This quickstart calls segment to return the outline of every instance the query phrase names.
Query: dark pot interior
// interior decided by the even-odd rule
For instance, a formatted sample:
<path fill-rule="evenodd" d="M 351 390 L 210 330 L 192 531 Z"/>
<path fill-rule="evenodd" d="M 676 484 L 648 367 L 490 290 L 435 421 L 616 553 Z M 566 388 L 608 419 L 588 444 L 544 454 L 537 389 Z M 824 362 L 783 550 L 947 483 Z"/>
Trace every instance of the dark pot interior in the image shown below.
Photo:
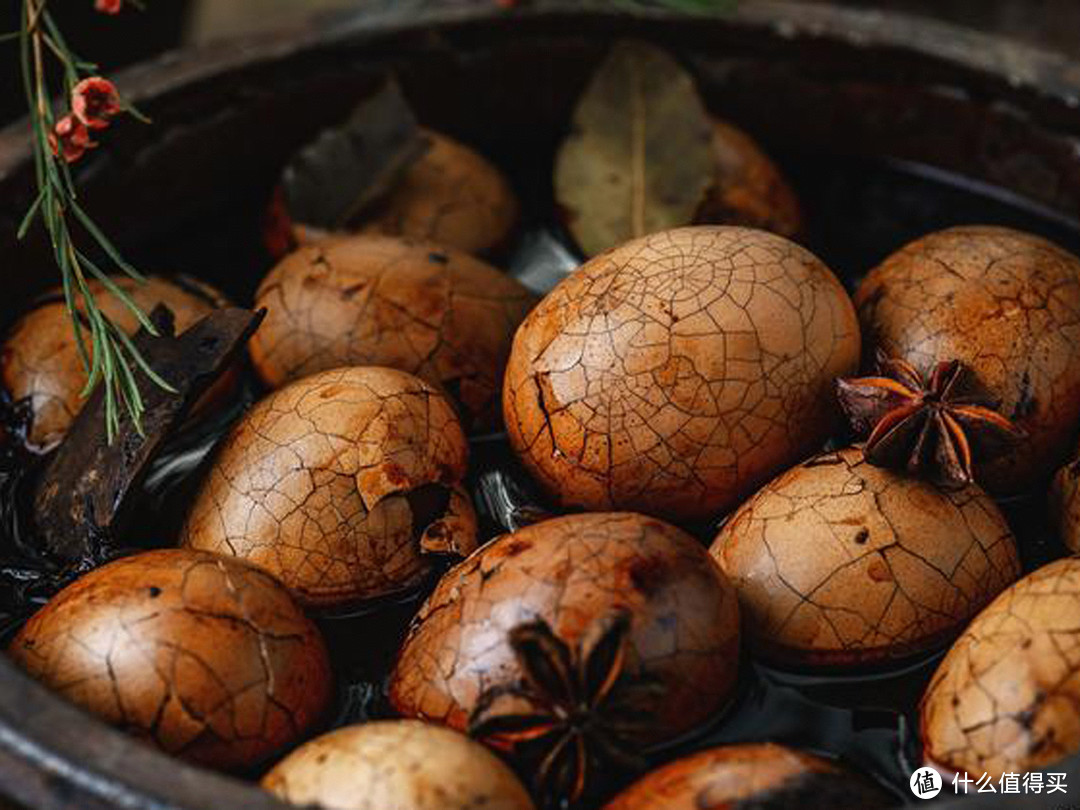
<path fill-rule="evenodd" d="M 696 73 L 710 108 L 757 135 L 788 171 L 810 217 L 810 246 L 849 283 L 902 243 L 933 229 L 961 223 L 999 223 L 1032 230 L 1080 252 L 1080 66 L 1006 42 L 909 18 L 779 2 L 745 2 L 726 15 L 692 17 L 620 3 L 535 2 L 509 13 L 489 4 L 445 1 L 408 13 L 395 4 L 263 40 L 173 56 L 128 72 L 121 83 L 155 125 L 120 127 L 82 170 L 86 204 L 139 267 L 154 271 L 190 273 L 214 282 L 244 303 L 269 265 L 259 234 L 265 203 L 287 157 L 322 127 L 336 122 L 389 71 L 395 73 L 425 124 L 473 144 L 509 172 L 533 222 L 551 218 L 551 159 L 587 75 L 614 39 L 628 35 L 649 39 L 677 53 Z M 0 660 L 0 782 L 19 799 L 40 808 L 268 808 L 281 806 L 252 787 L 163 758 L 66 706 Z M 834 751 L 872 772 L 902 774 L 896 736 L 882 737 L 889 701 L 912 702 L 933 665 L 870 681 L 801 684 L 806 703 L 791 698 L 790 686 L 748 685 L 743 702 L 765 705 L 759 714 L 740 710 L 708 740 L 775 738 Z M 55 282 L 55 271 L 38 236 L 17 244 L 13 235 L 32 194 L 24 128 L 17 126 L 0 135 L 0 265 L 9 268 L 1 320 L 11 321 L 27 300 Z M 1056 807 L 1054 796 L 980 797 L 964 807 Z M 1029 560 L 1042 556 L 1041 528 L 1020 515 Z M 1053 769 L 1080 778 L 1075 761 Z"/>

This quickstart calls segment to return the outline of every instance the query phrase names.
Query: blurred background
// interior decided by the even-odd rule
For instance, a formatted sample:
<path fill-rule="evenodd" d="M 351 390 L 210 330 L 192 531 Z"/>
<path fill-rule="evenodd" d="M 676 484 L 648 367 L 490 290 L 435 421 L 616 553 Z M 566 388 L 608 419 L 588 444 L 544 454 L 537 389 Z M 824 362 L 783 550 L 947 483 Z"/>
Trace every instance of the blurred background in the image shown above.
<path fill-rule="evenodd" d="M 871 8 L 886 8 L 931 16 L 1009 35 L 1062 50 L 1072 48 L 1080 53 L 1080 3 L 1075 0 L 833 0 L 841 5 Z M 203 41 L 220 36 L 294 21 L 315 10 L 364 6 L 363 0 L 202 0 L 189 3 L 190 13 L 186 36 L 193 41 Z M 702 5 L 709 0 L 683 0 L 684 5 Z M 422 0 L 397 0 L 396 4 L 412 3 L 422 5 Z M 461 0 L 463 5 L 486 0 Z M 517 5 L 525 5 L 529 0 L 517 0 Z M 655 0 L 654 4 L 663 6 L 662 0 Z M 716 0 L 722 5 L 731 0 Z M 819 2 L 819 0 L 800 0 L 804 2 Z M 677 5 L 680 0 L 672 0 L 672 5 Z"/>
<path fill-rule="evenodd" d="M 92 0 L 65 0 L 51 6 L 77 52 L 111 70 L 187 44 L 199 44 L 301 24 L 306 17 L 349 13 L 376 6 L 400 8 L 404 14 L 412 7 L 422 7 L 427 0 L 144 0 L 145 10 L 131 8 L 114 18 L 94 11 Z M 869 9 L 887 9 L 928 16 L 1015 38 L 1048 49 L 1060 51 L 1080 58 L 1080 2 L 1076 0 L 828 0 L 836 4 Z M 22 115 L 24 107 L 19 86 L 17 48 L 10 42 L 0 49 L 0 62 L 10 67 L 0 72 L 0 121 L 6 122 Z M 0 14 L 3 32 L 17 29 L 19 3 L 7 0 Z M 526 5 L 530 0 L 448 0 L 466 5 Z M 636 0 L 642 4 L 706 6 L 711 0 Z M 760 0 L 713 0 L 724 7 L 734 2 L 752 3 Z M 792 0 L 810 3 L 826 0 Z"/>
<path fill-rule="evenodd" d="M 841 5 L 871 8 L 884 8 L 922 14 L 1007 34 L 1058 49 L 1080 49 L 1080 4 L 1075 0 L 838 0 Z M 191 41 L 203 41 L 224 35 L 296 21 L 312 11 L 363 6 L 362 0 L 210 0 L 200 0 L 189 3 L 162 3 L 166 5 L 187 5 L 190 11 L 185 34 Z M 402 5 L 409 2 L 423 6 L 423 0 L 391 0 L 392 4 Z M 685 5 L 702 5 L 709 0 L 682 0 Z M 464 4 L 486 0 L 460 0 Z M 529 0 L 517 0 L 516 4 L 525 5 Z M 662 0 L 654 0 L 654 4 L 663 6 Z M 731 0 L 716 0 L 722 5 Z M 672 0 L 671 4 L 677 5 L 680 0 Z M 821 0 L 801 0 L 805 2 L 817 2 Z"/>

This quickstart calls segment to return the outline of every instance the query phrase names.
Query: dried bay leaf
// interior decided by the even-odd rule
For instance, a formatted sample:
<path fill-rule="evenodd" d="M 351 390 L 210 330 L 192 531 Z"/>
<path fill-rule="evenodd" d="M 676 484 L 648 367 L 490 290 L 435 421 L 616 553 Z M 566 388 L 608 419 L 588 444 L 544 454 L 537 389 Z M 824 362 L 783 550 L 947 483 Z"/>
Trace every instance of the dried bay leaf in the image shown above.
<path fill-rule="evenodd" d="M 691 76 L 667 53 L 651 45 L 635 41 L 618 42 L 586 87 L 575 111 L 571 133 L 562 144 L 555 164 L 555 196 L 567 219 L 567 225 L 583 251 L 590 256 L 644 234 L 691 223 L 715 179 L 716 167 L 711 121 Z"/>
<path fill-rule="evenodd" d="M 341 229 L 391 190 L 414 162 L 422 156 L 429 145 L 397 83 L 390 79 L 374 94 L 360 103 L 342 126 L 326 130 L 297 154 L 283 172 L 281 185 L 287 216 L 294 222 L 326 230 Z"/>

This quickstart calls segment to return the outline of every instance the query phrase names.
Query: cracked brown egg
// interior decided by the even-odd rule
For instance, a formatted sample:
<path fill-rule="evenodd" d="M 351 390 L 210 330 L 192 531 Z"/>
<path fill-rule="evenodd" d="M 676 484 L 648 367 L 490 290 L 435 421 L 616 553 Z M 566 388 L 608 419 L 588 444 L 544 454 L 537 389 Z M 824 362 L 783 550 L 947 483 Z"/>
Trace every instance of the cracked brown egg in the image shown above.
<path fill-rule="evenodd" d="M 1054 562 L 1032 572 L 1003 593 L 975 618 L 942 660 L 919 706 L 924 759 L 940 769 L 969 773 L 974 779 L 987 772 L 995 783 L 1003 773 L 1020 773 L 1040 769 L 1080 750 L 1080 558 L 1072 557 Z"/>
<path fill-rule="evenodd" d="M 1000 227 L 957 227 L 933 233 L 903 247 L 878 266 L 861 285 L 856 296 L 869 359 L 876 350 L 907 361 L 925 375 L 939 362 L 958 360 L 967 365 L 1003 415 L 1027 432 L 1027 438 L 999 459 L 975 467 L 976 479 L 994 494 L 1013 494 L 1035 489 L 1063 462 L 1080 423 L 1080 335 L 1080 259 L 1038 236 Z"/>
<path fill-rule="evenodd" d="M 731 586 L 702 546 L 685 532 L 657 520 L 630 513 L 595 513 L 554 518 L 497 538 L 447 573 L 416 617 L 392 673 L 388 695 L 401 714 L 441 722 L 526 758 L 550 754 L 545 765 L 533 768 L 539 794 L 564 797 L 592 781 L 576 751 L 613 767 L 635 758 L 641 746 L 672 740 L 716 715 L 732 698 L 738 667 L 739 639 L 738 605 Z M 538 728 L 548 729 L 539 747 L 517 745 Z"/>
<path fill-rule="evenodd" d="M 866 463 L 859 448 L 821 455 L 776 478 L 745 503 L 724 526 L 710 549 L 737 590 L 748 633 L 762 657 L 787 665 L 842 665 L 886 662 L 932 649 L 955 635 L 977 612 L 1018 577 L 1020 571 L 1015 542 L 1008 525 L 990 497 L 974 485 L 959 489 L 943 489 L 925 481 Z"/>
<path fill-rule="evenodd" d="M 467 443 L 453 409 L 439 392 L 413 375 L 383 367 L 339 368 L 307 377 L 274 392 L 251 409 L 223 441 L 181 532 L 181 545 L 242 557 L 275 575 L 290 588 L 304 606 L 335 607 L 404 591 L 420 584 L 431 572 L 434 559 L 450 555 L 464 556 L 476 546 L 476 529 L 473 508 L 461 485 L 467 466 Z"/>
<path fill-rule="evenodd" d="M 15 322 L 0 350 L 0 381 L 14 401 L 29 398 L 34 419 L 28 434 L 29 445 L 42 452 L 52 449 L 61 441 L 83 404 L 81 393 L 87 378 L 80 357 L 62 292 L 55 291 Z M 183 331 L 214 309 L 228 304 L 223 295 L 204 283 L 185 276 L 165 277 L 150 276 L 144 285 L 127 276 L 118 276 L 112 279 L 146 314 L 161 302 L 173 311 L 177 333 Z M 114 296 L 107 294 L 101 281 L 89 280 L 88 286 L 97 299 L 101 311 L 126 333 L 133 334 L 140 325 L 128 308 Z M 202 399 L 204 406 L 231 384 L 228 375 Z"/>
<path fill-rule="evenodd" d="M 280 762 L 262 779 L 263 787 L 292 804 L 336 810 L 524 810 L 534 810 L 532 800 L 511 770 L 484 746 L 455 731 L 414 720 L 377 721 L 340 728 L 304 744 Z"/>
<path fill-rule="evenodd" d="M 1063 544 L 1074 553 L 1080 552 L 1080 460 L 1076 460 L 1060 469 L 1054 479 L 1049 498 L 1051 522 L 1055 527 Z"/>
<path fill-rule="evenodd" d="M 470 429 L 480 431 L 501 430 L 500 396 L 503 373 L 515 329 L 535 301 L 533 295 L 511 277 L 461 252 L 392 237 L 362 236 L 330 241 L 297 250 L 272 270 L 258 288 L 256 304 L 269 310 L 265 321 L 249 345 L 256 371 L 266 384 L 273 388 L 312 373 L 344 365 L 383 365 L 407 371 L 443 388 L 459 403 Z"/>
<path fill-rule="evenodd" d="M 60 592 L 26 623 L 8 649 L 12 659 L 34 677 L 67 699 L 129 733 L 184 759 L 220 769 L 248 768 L 303 737 L 323 717 L 332 696 L 332 676 L 327 653 L 319 633 L 282 586 L 267 574 L 237 560 L 203 552 L 171 549 L 133 555 L 91 571 Z"/>
<path fill-rule="evenodd" d="M 798 808 L 802 810 L 878 810 L 896 805 L 896 801 L 866 780 L 842 769 L 828 760 L 778 745 L 766 743 L 733 745 L 711 749 L 671 762 L 647 775 L 617 796 L 603 810 L 735 810 L 757 808 Z"/>
<path fill-rule="evenodd" d="M 499 169 L 473 149 L 445 135 L 425 130 L 430 147 L 407 171 L 387 197 L 380 201 L 354 232 L 399 236 L 428 241 L 476 255 L 494 255 L 507 247 L 518 220 L 519 204 L 511 186 Z M 299 225 L 293 231 L 300 244 L 307 244 L 325 237 L 327 232 Z"/>
<path fill-rule="evenodd" d="M 746 228 L 703 226 L 657 232 L 595 257 L 562 282 L 529 314 L 515 336 L 503 391 L 504 419 L 512 446 L 534 476 L 561 505 L 595 510 L 626 508 L 681 521 L 708 520 L 734 506 L 774 474 L 818 449 L 835 425 L 837 409 L 831 388 L 835 379 L 856 369 L 860 348 L 859 330 L 851 300 L 833 274 L 808 251 L 777 235 Z"/>
<path fill-rule="evenodd" d="M 708 194 L 696 218 L 698 222 L 738 225 L 761 228 L 789 238 L 796 238 L 803 231 L 803 219 L 798 198 L 776 165 L 749 135 L 729 122 L 718 119 L 713 119 L 713 142 L 717 165 L 717 181 Z"/>

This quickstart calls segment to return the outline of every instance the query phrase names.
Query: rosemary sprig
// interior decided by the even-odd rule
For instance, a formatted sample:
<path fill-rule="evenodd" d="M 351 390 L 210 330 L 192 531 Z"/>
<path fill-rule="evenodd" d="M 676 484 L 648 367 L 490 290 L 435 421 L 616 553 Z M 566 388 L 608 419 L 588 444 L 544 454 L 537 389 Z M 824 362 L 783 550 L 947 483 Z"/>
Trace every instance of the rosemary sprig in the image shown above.
<path fill-rule="evenodd" d="M 99 383 L 104 386 L 107 438 L 112 442 L 125 412 L 140 431 L 144 407 L 136 376 L 142 374 L 167 391 L 173 388 L 154 372 L 122 329 L 118 328 L 101 309 L 90 281 L 95 279 L 107 293 L 120 301 L 152 335 L 158 332 L 139 306 L 79 246 L 73 227 L 79 228 L 78 235 L 100 249 L 111 265 L 138 281 L 146 280 L 126 260 L 78 202 L 78 193 L 68 163 L 93 145 L 85 126 L 71 115 L 58 120 L 53 108 L 49 66 L 59 69 L 63 99 L 73 99 L 81 81 L 93 75 L 97 67 L 73 54 L 47 7 L 48 0 L 22 0 L 21 28 L 18 33 L 23 82 L 30 113 L 37 194 L 17 232 L 21 240 L 35 221 L 43 223 L 62 279 L 64 296 L 77 348 L 88 378 L 81 395 L 86 398 Z"/>

